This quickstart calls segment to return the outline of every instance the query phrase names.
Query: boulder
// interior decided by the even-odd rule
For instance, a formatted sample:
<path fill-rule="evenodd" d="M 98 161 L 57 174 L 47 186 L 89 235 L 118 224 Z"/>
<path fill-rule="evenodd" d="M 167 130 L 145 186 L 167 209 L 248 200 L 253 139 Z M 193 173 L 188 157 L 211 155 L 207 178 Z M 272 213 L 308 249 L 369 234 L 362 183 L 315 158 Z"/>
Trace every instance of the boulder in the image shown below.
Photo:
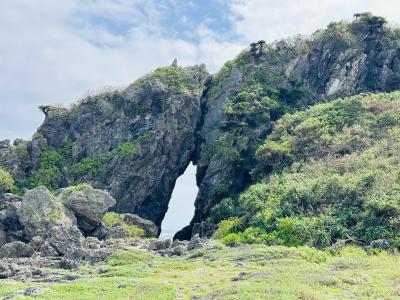
<path fill-rule="evenodd" d="M 134 225 L 144 230 L 145 232 L 145 237 L 150 237 L 148 238 L 154 237 L 158 237 L 158 235 L 159 231 L 157 226 L 152 221 L 144 219 L 136 215 L 127 213 L 129 214 L 124 214 L 123 220 L 126 224 L 130 225 Z"/>
<path fill-rule="evenodd" d="M 63 224 L 60 224 L 53 226 L 47 235 L 47 240 L 51 246 L 57 250 L 60 255 L 64 255 L 73 250 L 81 248 L 82 244 L 84 238 L 79 230 L 76 226 L 70 226 Z"/>
<path fill-rule="evenodd" d="M 17 241 L 17 242 L 10 243 L 3 245 L 0 249 L 0 258 L 6 258 L 4 257 L 10 258 L 31 257 L 34 253 L 33 247 L 29 245 L 22 242 Z"/>
<path fill-rule="evenodd" d="M 60 201 L 52 195 L 46 187 L 42 186 L 26 192 L 20 205 L 17 209 L 16 214 L 20 222 L 24 226 L 24 230 L 28 237 L 41 236 L 46 235 L 52 225 L 62 217 L 63 210 Z"/>
<path fill-rule="evenodd" d="M 11 194 L 2 194 L 0 197 L 0 229 L 3 229 L 5 231 L 14 231 L 21 230 L 23 227 L 20 222 L 17 216 L 17 208 L 22 204 L 22 198 L 18 196 Z"/>
<path fill-rule="evenodd" d="M 167 249 L 171 247 L 172 241 L 169 239 L 159 239 L 154 241 L 149 245 L 148 249 L 156 251 L 163 250 Z"/>
<path fill-rule="evenodd" d="M 205 244 L 205 241 L 201 238 L 200 238 L 199 234 L 195 234 L 197 235 L 194 235 L 188 244 L 187 249 L 189 251 L 193 250 L 198 249 L 204 248 Z"/>
<path fill-rule="evenodd" d="M 173 255 L 182 256 L 186 254 L 187 250 L 187 248 L 183 245 L 178 245 L 178 246 L 171 248 Z"/>
<path fill-rule="evenodd" d="M 84 234 L 88 234 L 94 230 L 100 223 L 104 215 L 110 207 L 114 206 L 116 202 L 114 198 L 107 192 L 102 190 L 94 189 L 91 187 L 86 185 L 80 188 L 78 187 L 71 187 L 64 190 L 60 196 L 64 205 L 68 208 L 72 210 L 77 220 L 78 227 Z"/>
<path fill-rule="evenodd" d="M 378 249 L 385 250 L 390 248 L 390 246 L 389 242 L 385 239 L 377 239 L 379 240 L 375 240 L 371 241 L 370 246 L 369 244 L 369 249 Z"/>

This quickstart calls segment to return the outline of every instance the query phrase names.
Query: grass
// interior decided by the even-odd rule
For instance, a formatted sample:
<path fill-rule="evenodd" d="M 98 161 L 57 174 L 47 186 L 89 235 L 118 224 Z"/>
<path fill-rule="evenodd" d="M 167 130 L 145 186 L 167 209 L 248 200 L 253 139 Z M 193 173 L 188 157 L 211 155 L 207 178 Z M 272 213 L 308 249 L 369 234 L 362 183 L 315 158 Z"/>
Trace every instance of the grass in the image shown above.
<path fill-rule="evenodd" d="M 74 282 L 50 284 L 35 298 L 40 299 L 201 299 L 371 299 L 398 299 L 400 295 L 400 281 L 398 274 L 400 263 L 400 255 L 383 252 L 370 255 L 360 248 L 348 247 L 334 254 L 327 250 L 321 251 L 306 247 L 291 248 L 276 246 L 251 245 L 231 248 L 218 245 L 211 249 L 192 252 L 187 257 L 177 258 L 167 258 L 156 256 L 144 251 L 130 249 L 117 252 L 102 265 L 95 268 L 87 266 L 78 271 L 82 278 Z M 5 296 L 22 289 L 27 285 L 4 282 L 0 284 L 0 295 Z M 107 268 L 109 272 L 97 275 L 96 268 Z"/>

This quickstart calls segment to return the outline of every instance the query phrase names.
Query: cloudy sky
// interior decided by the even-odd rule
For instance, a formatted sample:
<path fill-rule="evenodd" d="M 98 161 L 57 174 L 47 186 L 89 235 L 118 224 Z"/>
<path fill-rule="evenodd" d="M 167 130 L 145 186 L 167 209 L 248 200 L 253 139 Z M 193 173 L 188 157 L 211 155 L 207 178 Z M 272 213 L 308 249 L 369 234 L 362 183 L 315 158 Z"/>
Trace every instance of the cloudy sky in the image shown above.
<path fill-rule="evenodd" d="M 398 0 L 201 0 L 194 1 L 185 0 L 0 0 L 0 139 L 29 138 L 42 121 L 42 114 L 36 109 L 39 104 L 68 104 L 83 94 L 109 86 L 124 86 L 156 67 L 169 64 L 176 57 L 181 65 L 205 63 L 213 73 L 228 59 L 232 58 L 244 47 L 252 41 L 262 39 L 269 41 L 299 33 L 306 34 L 325 26 L 331 21 L 351 18 L 354 13 L 368 11 L 381 15 L 394 22 L 400 23 L 400 5 Z"/>

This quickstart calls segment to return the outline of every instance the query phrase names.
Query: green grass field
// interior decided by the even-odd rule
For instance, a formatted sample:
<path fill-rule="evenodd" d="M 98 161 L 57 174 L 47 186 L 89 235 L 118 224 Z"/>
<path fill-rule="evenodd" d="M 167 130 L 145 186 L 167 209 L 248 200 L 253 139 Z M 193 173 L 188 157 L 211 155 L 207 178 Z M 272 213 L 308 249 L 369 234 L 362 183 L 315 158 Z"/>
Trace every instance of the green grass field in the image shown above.
<path fill-rule="evenodd" d="M 75 272 L 81 277 L 76 281 L 64 283 L 17 283 L 5 281 L 0 282 L 0 297 L 10 295 L 29 286 L 38 286 L 44 288 L 35 299 L 161 299 L 306 299 L 400 299 L 400 255 L 383 252 L 370 255 L 360 248 L 348 247 L 335 254 L 328 251 L 321 251 L 306 247 L 292 248 L 283 247 L 249 246 L 230 248 L 218 245 L 211 249 L 194 252 L 183 258 L 167 258 L 156 256 L 144 251 L 129 249 L 118 252 L 101 265 L 96 267 L 86 266 Z M 99 274 L 99 268 L 108 269 L 107 273 Z M 25 299 L 30 297 L 19 296 L 15 299 Z"/>

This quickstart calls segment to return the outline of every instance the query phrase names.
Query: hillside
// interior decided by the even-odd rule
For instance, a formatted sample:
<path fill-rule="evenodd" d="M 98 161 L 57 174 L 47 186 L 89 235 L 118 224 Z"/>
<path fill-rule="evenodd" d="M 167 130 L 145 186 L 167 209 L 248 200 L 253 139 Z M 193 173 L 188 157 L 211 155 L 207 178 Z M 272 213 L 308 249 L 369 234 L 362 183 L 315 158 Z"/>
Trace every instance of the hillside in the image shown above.
<path fill-rule="evenodd" d="M 84 97 L 69 107 L 47 105 L 39 106 L 46 119 L 30 140 L 0 141 L 0 299 L 7 299 L 264 299 L 398 299 L 400 295 L 399 267 L 400 225 L 400 29 L 390 25 L 381 17 L 357 13 L 352 22 L 335 22 L 307 37 L 296 37 L 268 44 L 263 41 L 253 43 L 215 74 L 209 74 L 205 65 L 182 67 L 175 61 L 169 66 L 159 68 L 119 90 L 109 90 Z M 199 188 L 192 221 L 171 239 L 158 239 L 177 178 L 184 173 L 190 162 L 197 166 L 196 180 Z"/>
<path fill-rule="evenodd" d="M 204 65 L 184 68 L 174 62 L 171 66 L 160 68 L 138 80 L 123 90 L 110 91 L 86 97 L 70 108 L 47 106 L 40 107 L 47 118 L 30 141 L 16 140 L 13 145 L 6 141 L 0 144 L 0 164 L 14 177 L 14 193 L 22 194 L 28 189 L 43 185 L 54 191 L 74 184 L 88 183 L 97 188 L 108 190 L 117 202 L 113 210 L 122 213 L 133 213 L 153 221 L 159 228 L 165 215 L 176 180 L 191 162 L 197 165 L 197 181 L 199 192 L 196 201 L 196 211 L 191 224 L 175 237 L 189 240 L 194 224 L 208 220 L 212 207 L 227 197 L 237 198 L 248 186 L 257 182 L 252 173 L 258 164 L 255 153 L 273 129 L 277 121 L 285 114 L 303 110 L 313 104 L 332 100 L 339 97 L 368 92 L 392 91 L 400 88 L 400 55 L 399 51 L 400 31 L 388 24 L 383 18 L 367 14 L 358 14 L 352 23 L 335 22 L 307 37 L 299 37 L 268 44 L 262 41 L 253 43 L 233 60 L 225 64 L 217 74 L 209 76 Z"/>
<path fill-rule="evenodd" d="M 256 152 L 258 163 L 252 171 L 253 176 L 258 183 L 251 186 L 236 198 L 226 198 L 215 207 L 211 214 L 212 221 L 227 220 L 222 222 L 217 234 L 226 244 L 249 243 L 284 244 L 290 246 L 309 244 L 318 247 L 327 247 L 341 240 L 357 241 L 361 244 L 368 244 L 373 240 L 388 239 L 394 247 L 400 247 L 400 184 L 400 174 L 398 168 L 400 161 L 400 92 L 395 92 L 387 94 L 365 94 L 316 105 L 305 111 L 285 115 L 277 123 L 269 136 Z"/>

